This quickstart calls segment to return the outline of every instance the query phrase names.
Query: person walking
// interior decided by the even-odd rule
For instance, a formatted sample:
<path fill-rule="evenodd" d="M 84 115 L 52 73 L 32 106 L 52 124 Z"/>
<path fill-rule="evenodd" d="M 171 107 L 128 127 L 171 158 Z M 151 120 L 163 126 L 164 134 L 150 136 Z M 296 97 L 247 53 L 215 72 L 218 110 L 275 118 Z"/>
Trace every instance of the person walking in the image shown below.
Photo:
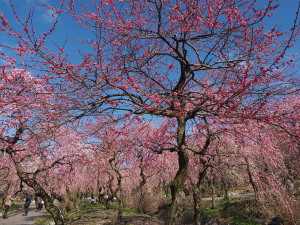
<path fill-rule="evenodd" d="M 27 216 L 29 211 L 29 207 L 31 203 L 31 195 L 29 194 L 27 194 L 25 201 L 24 207 L 25 213 L 22 215 Z"/>
<path fill-rule="evenodd" d="M 35 194 L 35 196 L 34 200 L 35 204 L 36 212 L 38 211 L 38 205 L 39 199 L 37 198 L 39 198 L 37 194 Z"/>
<path fill-rule="evenodd" d="M 38 208 L 37 206 L 37 211 L 41 211 L 43 207 L 44 202 L 43 201 L 40 197 L 38 197 L 37 202 Z"/>
<path fill-rule="evenodd" d="M 96 200 L 93 193 L 91 195 L 91 199 L 90 203 L 92 204 L 96 204 Z"/>
<path fill-rule="evenodd" d="M 6 219 L 7 217 L 8 211 L 11 206 L 12 202 L 10 197 L 8 197 L 7 199 L 6 197 L 4 208 L 3 219 Z"/>

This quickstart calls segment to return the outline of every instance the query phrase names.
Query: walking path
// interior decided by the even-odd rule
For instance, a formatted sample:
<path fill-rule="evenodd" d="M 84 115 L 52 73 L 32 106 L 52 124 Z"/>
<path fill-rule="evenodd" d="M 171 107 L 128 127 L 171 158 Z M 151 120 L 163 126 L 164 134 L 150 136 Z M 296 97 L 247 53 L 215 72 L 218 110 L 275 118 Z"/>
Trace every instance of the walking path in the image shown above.
<path fill-rule="evenodd" d="M 34 208 L 30 208 L 29 212 L 27 216 L 23 216 L 24 211 L 18 211 L 12 214 L 12 213 L 9 214 L 7 219 L 4 219 L 0 218 L 0 225 L 30 225 L 34 224 L 35 221 L 39 219 L 46 214 L 47 214 L 47 212 L 43 207 L 42 211 L 36 213 Z"/>
<path fill-rule="evenodd" d="M 47 214 L 47 211 L 43 208 L 41 212 L 35 212 L 35 208 L 31 207 L 27 216 L 23 216 L 24 211 L 18 211 L 14 213 L 9 214 L 7 219 L 4 219 L 0 218 L 0 225 L 33 225 L 35 221 L 39 220 L 42 217 Z M 252 198 L 254 197 L 254 193 L 251 189 L 251 191 L 242 191 L 238 192 L 234 195 L 231 195 L 230 198 Z M 206 198 L 202 199 L 207 201 L 212 200 L 211 196 Z M 216 197 L 216 200 L 222 199 L 225 197 Z"/>
<path fill-rule="evenodd" d="M 245 191 L 241 190 L 243 191 L 238 191 L 230 193 L 229 195 L 229 199 L 254 199 L 255 195 L 254 196 L 254 191 L 252 190 Z M 202 200 L 206 200 L 207 201 L 212 200 L 212 197 L 204 197 L 206 198 L 202 198 Z M 220 197 L 215 197 L 215 200 L 219 200 L 224 199 L 224 196 Z"/>

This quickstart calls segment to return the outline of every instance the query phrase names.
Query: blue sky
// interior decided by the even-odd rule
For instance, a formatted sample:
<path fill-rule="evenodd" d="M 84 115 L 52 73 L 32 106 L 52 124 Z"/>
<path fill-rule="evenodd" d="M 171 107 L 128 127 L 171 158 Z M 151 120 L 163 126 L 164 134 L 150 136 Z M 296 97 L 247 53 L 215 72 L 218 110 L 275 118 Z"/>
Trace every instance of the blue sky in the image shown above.
<path fill-rule="evenodd" d="M 45 4 L 52 3 L 50 4 L 59 3 L 59 0 L 12 0 L 18 13 L 20 14 L 21 18 L 25 19 L 30 8 L 33 6 L 35 7 L 33 24 L 39 31 L 44 32 L 49 28 L 54 19 L 51 14 L 54 13 L 50 10 L 46 10 L 41 7 L 38 3 L 40 1 Z M 74 62 L 76 62 L 76 54 L 75 50 L 78 45 L 74 47 L 74 38 L 79 39 L 93 38 L 89 32 L 84 32 L 78 33 L 78 32 L 73 25 L 74 21 L 69 17 L 62 17 L 57 30 L 54 35 L 50 37 L 56 41 L 58 45 L 62 45 L 66 40 L 68 40 L 65 46 L 66 52 L 70 51 L 73 57 Z M 295 15 L 294 13 L 297 9 L 298 4 L 298 0 L 281 0 L 277 1 L 282 5 L 275 11 L 275 16 L 268 18 L 267 22 L 269 26 L 277 25 L 284 30 L 288 29 L 292 26 Z M 11 13 L 11 9 L 9 5 L 9 0 L 0 0 L 0 13 L 4 14 L 7 19 L 11 22 L 15 20 Z M 15 45 L 8 37 L 4 37 L 0 32 L 0 44 L 8 44 Z M 300 44 L 298 43 L 297 47 L 290 50 L 289 53 L 300 53 Z M 264 4 L 261 2 L 268 2 L 265 0 L 259 0 L 259 4 Z M 89 2 L 89 0 L 81 0 L 80 2 Z M 297 70 L 299 71 L 299 64 L 298 62 Z M 75 0 L 76 3 L 80 0 Z M 1 46 L 0 49 L 1 52 Z"/>
<path fill-rule="evenodd" d="M 287 25 L 291 25 L 293 21 L 295 14 L 292 12 L 295 12 L 297 9 L 298 3 L 299 5 L 298 0 L 279 0 L 280 6 L 275 12 L 274 17 L 272 17 L 272 21 L 274 19 L 279 25 L 284 27 Z"/>
<path fill-rule="evenodd" d="M 52 10 L 46 10 L 40 6 L 38 2 L 41 2 L 47 4 L 57 4 L 61 1 L 57 0 L 13 0 L 12 2 L 14 3 L 16 11 L 20 14 L 22 19 L 25 19 L 30 8 L 33 6 L 35 7 L 34 14 L 34 18 L 33 22 L 34 26 L 43 32 L 47 31 L 53 20 L 52 14 Z M 68 39 L 66 46 L 65 45 L 66 50 L 74 50 L 74 43 L 72 39 L 89 38 L 89 32 L 78 33 L 72 24 L 74 21 L 69 18 L 64 16 L 62 17 L 55 35 L 53 35 L 50 37 L 56 41 L 58 45 L 62 45 Z M 296 11 L 298 4 L 298 0 L 279 0 L 280 6 L 275 12 L 275 16 L 270 18 L 266 20 L 267 24 L 272 26 L 276 24 L 284 30 L 291 26 L 292 26 L 294 17 L 295 16 L 294 12 Z M 11 10 L 9 4 L 9 0 L 0 0 L 0 13 L 4 14 L 10 22 L 15 20 L 11 13 Z M 3 37 L 0 33 L 0 43 L 10 43 L 11 41 L 8 37 Z M 299 52 L 300 45 L 298 43 L 297 48 L 292 49 L 290 53 Z M 89 0 L 78 0 L 74 2 L 79 2 L 88 3 Z M 265 4 L 268 0 L 259 0 L 259 4 Z"/>
<path fill-rule="evenodd" d="M 270 17 L 270 19 L 266 20 L 266 22 L 272 25 L 277 25 L 283 29 L 284 30 L 288 29 L 293 25 L 295 17 L 295 13 L 297 9 L 299 2 L 299 0 L 279 0 L 278 2 L 280 3 L 280 7 L 276 9 L 275 13 L 274 11 L 274 16 Z M 293 54 L 294 53 L 300 53 L 300 42 L 298 41 L 296 46 L 287 53 L 289 53 Z M 298 61 L 298 67 L 297 65 L 298 72 L 300 67 L 299 62 L 300 58 L 299 56 L 297 57 Z"/>

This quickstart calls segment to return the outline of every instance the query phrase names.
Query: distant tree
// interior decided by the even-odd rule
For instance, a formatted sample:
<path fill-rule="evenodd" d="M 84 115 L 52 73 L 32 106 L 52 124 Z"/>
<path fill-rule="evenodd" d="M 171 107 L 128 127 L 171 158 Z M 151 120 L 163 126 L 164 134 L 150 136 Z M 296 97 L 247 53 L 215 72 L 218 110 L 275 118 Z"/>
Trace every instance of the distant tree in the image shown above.
<path fill-rule="evenodd" d="M 57 181 L 60 174 L 56 173 L 58 170 L 62 172 L 64 167 L 64 174 L 66 179 L 67 171 L 71 171 L 73 165 L 83 155 L 81 151 L 84 147 L 82 139 L 73 132 L 67 126 L 61 127 L 63 120 L 59 120 L 61 111 L 54 108 L 58 107 L 53 103 L 54 98 L 51 93 L 46 94 L 47 88 L 45 81 L 34 76 L 29 72 L 24 69 L 3 69 L 1 72 L 1 94 L 0 99 L 2 106 L 0 112 L 0 125 L 1 157 L 6 160 L 0 164 L 7 166 L 7 176 L 10 176 L 9 180 L 18 177 L 19 181 L 14 179 L 14 186 L 19 183 L 21 188 L 26 185 L 34 190 L 45 202 L 45 207 L 53 217 L 57 224 L 63 224 L 63 219 L 58 207 L 53 204 L 54 198 L 59 198 L 66 193 L 59 189 Z M 23 190 L 17 190 L 15 186 L 13 189 L 18 192 Z"/>

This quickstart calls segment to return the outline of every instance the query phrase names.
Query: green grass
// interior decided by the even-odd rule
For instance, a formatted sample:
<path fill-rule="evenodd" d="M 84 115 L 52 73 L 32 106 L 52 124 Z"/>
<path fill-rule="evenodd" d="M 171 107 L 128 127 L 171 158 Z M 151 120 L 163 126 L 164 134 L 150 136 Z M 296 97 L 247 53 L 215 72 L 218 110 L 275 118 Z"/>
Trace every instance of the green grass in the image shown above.
<path fill-rule="evenodd" d="M 217 205 L 215 209 L 207 209 L 203 211 L 203 216 L 212 217 L 218 218 L 219 219 L 225 222 L 227 222 L 233 225 L 263 225 L 264 223 L 259 221 L 258 219 L 262 217 L 262 216 L 258 210 L 258 209 L 253 200 L 245 200 L 241 201 L 237 200 L 232 200 L 230 201 L 224 201 Z"/>
<path fill-rule="evenodd" d="M 23 206 L 22 203 L 18 202 L 13 202 L 10 208 L 9 209 L 8 214 L 13 213 L 15 211 L 23 210 Z M 4 211 L 4 207 L 2 208 L 0 208 L 0 213 L 2 213 L 3 215 Z"/>
<path fill-rule="evenodd" d="M 253 200 L 232 200 L 230 201 L 222 201 L 218 203 L 215 209 L 208 208 L 204 210 L 202 215 L 208 217 L 214 217 L 219 219 L 222 221 L 230 223 L 232 225 L 263 225 L 262 216 L 259 211 Z M 86 201 L 82 201 L 80 204 L 79 210 L 74 209 L 65 215 L 66 220 L 66 224 L 70 224 L 82 218 L 82 217 L 92 213 L 96 213 L 99 209 L 106 210 L 114 210 L 118 209 L 118 206 L 113 204 L 110 205 L 110 209 L 106 209 L 103 204 L 97 204 L 93 205 Z M 49 224 L 52 220 L 51 216 L 47 215 L 40 220 L 35 223 L 37 225 L 45 225 Z M 139 216 L 140 214 L 136 211 L 132 209 L 128 208 L 124 208 L 123 215 L 128 216 Z"/>
<path fill-rule="evenodd" d="M 67 223 L 71 223 L 78 220 L 84 216 L 85 215 L 97 212 L 100 209 L 105 209 L 105 206 L 102 204 L 91 204 L 88 202 L 82 202 L 80 205 L 79 210 L 74 209 L 67 213 L 66 218 Z"/>
<path fill-rule="evenodd" d="M 96 213 L 99 209 L 105 210 L 116 210 L 120 207 L 119 206 L 114 204 L 110 204 L 110 208 L 106 209 L 105 205 L 103 204 L 97 204 L 93 205 L 88 202 L 90 201 L 83 201 L 85 200 L 81 201 L 80 206 L 78 210 L 74 209 L 70 211 L 65 215 L 66 223 L 66 224 L 70 224 L 76 221 L 89 214 Z M 37 225 L 47 225 L 51 223 L 52 219 L 50 215 L 46 215 L 41 219 L 35 222 L 34 224 Z M 124 208 L 123 213 L 123 215 L 128 216 L 139 216 L 140 214 L 135 210 L 128 208 Z M 92 225 L 94 223 L 92 223 L 88 225 Z M 149 216 L 147 215 L 142 215 L 145 216 Z"/>
<path fill-rule="evenodd" d="M 100 209 L 104 209 L 105 207 L 105 206 L 101 204 L 97 204 L 93 205 L 91 204 L 87 201 L 82 201 L 80 205 L 79 210 L 74 209 L 70 211 L 65 215 L 66 223 L 67 224 L 69 224 L 80 219 L 81 218 L 85 215 L 96 212 Z M 46 215 L 41 219 L 35 222 L 34 224 L 37 225 L 45 225 L 49 224 L 53 221 L 51 216 L 49 215 L 50 214 Z"/>
<path fill-rule="evenodd" d="M 129 208 L 125 208 L 123 214 L 127 216 L 139 216 L 140 214 L 135 210 Z"/>
<path fill-rule="evenodd" d="M 53 221 L 51 215 L 46 215 L 44 216 L 43 217 L 43 218 L 38 220 L 37 222 L 36 220 L 34 224 L 37 225 L 47 225 L 51 223 Z"/>

